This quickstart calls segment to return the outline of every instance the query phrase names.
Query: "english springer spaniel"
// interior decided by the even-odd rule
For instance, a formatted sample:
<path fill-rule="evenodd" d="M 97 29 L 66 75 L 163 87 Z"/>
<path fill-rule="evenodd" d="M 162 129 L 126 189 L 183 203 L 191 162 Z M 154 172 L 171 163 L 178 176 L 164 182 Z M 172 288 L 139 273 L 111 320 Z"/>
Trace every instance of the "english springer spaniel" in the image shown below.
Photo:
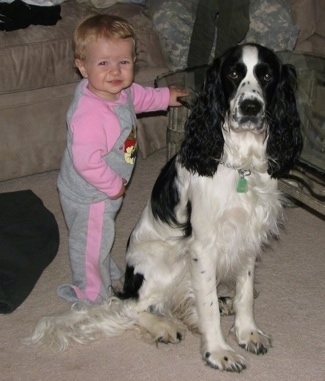
<path fill-rule="evenodd" d="M 292 168 L 302 148 L 299 118 L 295 99 L 296 75 L 293 67 L 282 63 L 272 51 L 257 44 L 245 44 L 230 49 L 213 63 L 207 71 L 205 83 L 186 124 L 186 134 L 179 153 L 166 164 L 154 185 L 151 197 L 130 237 L 126 259 L 125 281 L 123 291 L 102 305 L 82 306 L 78 303 L 65 315 L 42 318 L 26 343 L 55 345 L 64 350 L 70 342 L 86 343 L 101 334 L 113 336 L 136 327 L 154 342 L 176 343 L 183 338 L 184 326 L 201 334 L 201 353 L 204 361 L 213 368 L 238 372 L 246 367 L 244 358 L 230 347 L 224 339 L 220 324 L 220 313 L 233 311 L 235 316 L 232 330 L 240 347 L 252 353 L 265 354 L 271 345 L 270 337 L 257 326 L 253 313 L 255 260 L 272 236 L 279 236 L 279 226 L 283 221 L 283 198 L 277 187 L 277 179 Z M 233 282 L 235 291 L 233 299 L 218 299 L 218 286 L 224 282 Z"/>

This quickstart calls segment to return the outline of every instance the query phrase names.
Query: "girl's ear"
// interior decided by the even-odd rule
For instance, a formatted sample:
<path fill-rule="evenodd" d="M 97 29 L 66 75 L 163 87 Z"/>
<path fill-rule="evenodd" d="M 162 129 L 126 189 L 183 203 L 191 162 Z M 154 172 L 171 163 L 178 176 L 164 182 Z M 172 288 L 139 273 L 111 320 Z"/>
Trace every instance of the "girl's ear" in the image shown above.
<path fill-rule="evenodd" d="M 77 67 L 83 78 L 87 78 L 88 76 L 86 68 L 83 61 L 79 59 L 76 59 L 75 62 L 75 66 Z"/>

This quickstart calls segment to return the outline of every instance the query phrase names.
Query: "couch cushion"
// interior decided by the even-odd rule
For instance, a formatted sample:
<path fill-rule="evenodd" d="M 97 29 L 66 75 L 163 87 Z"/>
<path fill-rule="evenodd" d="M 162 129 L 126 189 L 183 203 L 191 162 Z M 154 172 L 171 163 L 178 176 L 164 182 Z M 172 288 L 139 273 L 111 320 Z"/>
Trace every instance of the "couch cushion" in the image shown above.
<path fill-rule="evenodd" d="M 80 78 L 74 67 L 72 41 L 73 32 L 78 22 L 89 14 L 96 12 L 96 10 L 69 0 L 61 5 L 61 20 L 54 26 L 30 26 L 25 29 L 0 33 L 0 45 L 1 71 L 7 74 L 0 76 L 0 94 L 40 89 L 45 87 L 58 86 L 77 82 Z M 129 20 L 135 27 L 137 38 L 137 67 L 164 67 L 165 63 L 159 48 L 158 38 L 153 31 L 151 22 L 144 12 L 144 7 L 134 4 L 117 4 L 108 8 L 97 10 L 101 12 L 119 15 Z"/>
<path fill-rule="evenodd" d="M 290 0 L 290 5 L 292 12 L 292 16 L 295 23 L 299 27 L 298 44 L 299 44 L 306 40 L 315 33 L 316 27 L 316 22 L 315 5 L 314 0 Z"/>
<path fill-rule="evenodd" d="M 65 84 L 77 81 L 79 77 L 75 71 L 73 63 L 73 55 L 71 39 L 73 32 L 78 21 L 91 12 L 87 7 L 80 5 L 76 6 L 73 1 L 69 1 L 61 5 L 61 15 L 62 19 L 54 26 L 36 26 L 32 25 L 27 28 L 9 32 L 4 32 L 0 33 L 0 51 L 2 71 L 7 74 L 0 76 L 0 94 L 15 91 L 23 91 L 33 89 L 39 89 L 45 87 Z"/>
<path fill-rule="evenodd" d="M 325 55 L 325 4 L 324 0 L 290 0 L 290 5 L 291 3 L 293 17 L 295 22 L 299 28 L 299 34 L 297 44 L 294 51 L 312 53 L 318 55 Z"/>
<path fill-rule="evenodd" d="M 320 36 L 325 38 L 325 4 L 324 0 L 316 0 L 316 31 Z M 323 52 L 325 49 L 324 47 Z"/>

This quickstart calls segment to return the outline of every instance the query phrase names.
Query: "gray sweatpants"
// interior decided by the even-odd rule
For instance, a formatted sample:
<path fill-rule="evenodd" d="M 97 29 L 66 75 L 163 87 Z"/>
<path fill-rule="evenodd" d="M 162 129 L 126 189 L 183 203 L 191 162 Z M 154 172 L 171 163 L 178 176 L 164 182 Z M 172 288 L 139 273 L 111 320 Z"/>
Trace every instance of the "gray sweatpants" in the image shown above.
<path fill-rule="evenodd" d="M 123 275 L 122 272 L 111 258 L 110 253 L 114 241 L 115 233 L 115 217 L 122 204 L 122 198 L 115 200 L 107 199 L 103 201 L 91 204 L 80 203 L 67 198 L 63 193 L 59 191 L 61 204 L 69 232 L 69 254 L 72 271 L 73 285 L 66 284 L 59 286 L 57 291 L 58 295 L 70 302 L 75 302 L 79 300 L 85 300 L 97 303 L 107 299 L 112 294 L 111 285 L 111 279 L 118 279 Z"/>

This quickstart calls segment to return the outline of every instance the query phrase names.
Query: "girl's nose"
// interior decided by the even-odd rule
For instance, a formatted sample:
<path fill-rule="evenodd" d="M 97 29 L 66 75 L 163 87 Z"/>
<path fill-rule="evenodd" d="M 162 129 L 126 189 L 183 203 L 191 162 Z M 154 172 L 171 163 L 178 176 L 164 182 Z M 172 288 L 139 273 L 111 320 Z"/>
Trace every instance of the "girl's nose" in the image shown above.
<path fill-rule="evenodd" d="M 112 75 L 116 75 L 120 73 L 120 69 L 118 65 L 114 65 L 113 67 L 112 65 L 110 72 Z"/>

